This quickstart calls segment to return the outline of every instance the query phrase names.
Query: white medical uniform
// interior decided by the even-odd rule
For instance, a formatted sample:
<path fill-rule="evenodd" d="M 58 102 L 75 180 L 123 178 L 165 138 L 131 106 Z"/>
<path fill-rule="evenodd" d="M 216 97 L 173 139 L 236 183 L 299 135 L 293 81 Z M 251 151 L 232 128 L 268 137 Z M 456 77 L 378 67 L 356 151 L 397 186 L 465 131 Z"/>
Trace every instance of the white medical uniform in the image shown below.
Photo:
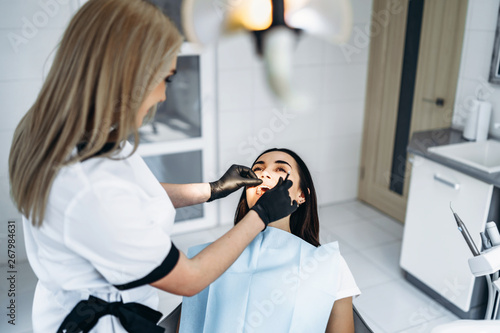
<path fill-rule="evenodd" d="M 51 189 L 43 223 L 40 228 L 33 227 L 30 220 L 23 218 L 28 259 L 39 280 L 36 289 L 33 304 L 33 333 L 56 332 L 66 316 L 80 300 L 87 300 L 90 295 L 109 301 L 137 302 L 157 310 L 158 304 L 157 290 L 148 284 L 166 275 L 177 263 L 179 252 L 172 243 L 169 234 L 174 222 L 175 210 L 166 192 L 137 153 L 127 157 L 132 150 L 132 145 L 126 142 L 122 151 L 114 156 L 128 158 L 117 160 L 96 156 L 85 161 L 62 168 L 57 175 Z M 126 332 L 116 316 L 104 315 L 90 332 Z M 146 277 L 141 286 L 126 290 L 119 290 L 113 285 L 123 285 Z"/>

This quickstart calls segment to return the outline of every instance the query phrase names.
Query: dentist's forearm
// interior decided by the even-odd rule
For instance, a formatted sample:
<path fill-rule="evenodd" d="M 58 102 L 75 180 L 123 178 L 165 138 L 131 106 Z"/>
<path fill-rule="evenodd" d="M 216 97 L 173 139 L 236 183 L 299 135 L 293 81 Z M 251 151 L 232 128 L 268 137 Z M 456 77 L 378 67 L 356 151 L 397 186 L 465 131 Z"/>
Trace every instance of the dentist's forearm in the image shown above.
<path fill-rule="evenodd" d="M 190 260 L 193 268 L 198 272 L 198 277 L 192 287 L 198 292 L 202 290 L 226 271 L 241 254 L 243 251 L 262 230 L 265 226 L 259 216 L 254 211 L 250 211 L 241 221 L 225 234 L 208 246 L 197 255 Z"/>
<path fill-rule="evenodd" d="M 164 189 L 167 193 L 175 208 L 179 208 L 198 204 L 206 202 L 210 198 L 211 192 L 209 183 L 176 184 L 164 183 L 160 183 Z"/>
<path fill-rule="evenodd" d="M 247 246 L 264 227 L 263 222 L 255 211 L 251 210 L 240 222 L 225 234 L 204 249 L 192 259 L 188 259 L 181 251 L 179 254 L 179 259 L 173 270 L 160 280 L 151 283 L 151 285 L 162 290 L 179 295 L 188 296 L 193 296 L 201 291 L 214 281 L 227 270 L 232 263 L 236 260 Z"/>

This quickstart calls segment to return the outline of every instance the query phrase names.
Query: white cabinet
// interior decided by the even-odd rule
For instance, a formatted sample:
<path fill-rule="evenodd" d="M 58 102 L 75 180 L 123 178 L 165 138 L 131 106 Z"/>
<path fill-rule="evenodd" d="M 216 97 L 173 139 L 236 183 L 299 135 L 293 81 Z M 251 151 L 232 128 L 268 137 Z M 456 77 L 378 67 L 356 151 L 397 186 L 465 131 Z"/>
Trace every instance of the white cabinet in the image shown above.
<path fill-rule="evenodd" d="M 143 125 L 139 130 L 140 138 L 140 144 L 137 151 L 144 159 L 146 163 L 160 182 L 175 183 L 196 183 L 212 181 L 221 176 L 216 171 L 216 142 L 215 121 L 216 117 L 214 72 L 215 52 L 214 48 L 197 49 L 195 45 L 184 43 L 177 60 L 177 73 L 167 89 L 165 102 L 159 105 L 154 119 L 151 123 Z M 217 203 L 211 203 L 180 208 L 176 210 L 176 219 L 171 233 L 175 234 L 213 227 L 217 224 Z"/>
<path fill-rule="evenodd" d="M 465 241 L 458 229 L 450 208 L 450 201 L 454 210 L 463 220 L 479 250 L 481 249 L 480 232 L 484 230 L 489 210 L 493 190 L 493 186 L 419 156 L 415 156 L 413 164 L 400 263 L 402 268 L 409 273 L 463 311 L 468 312 L 470 308 L 475 279 L 469 270 L 468 261 L 472 254 Z"/>

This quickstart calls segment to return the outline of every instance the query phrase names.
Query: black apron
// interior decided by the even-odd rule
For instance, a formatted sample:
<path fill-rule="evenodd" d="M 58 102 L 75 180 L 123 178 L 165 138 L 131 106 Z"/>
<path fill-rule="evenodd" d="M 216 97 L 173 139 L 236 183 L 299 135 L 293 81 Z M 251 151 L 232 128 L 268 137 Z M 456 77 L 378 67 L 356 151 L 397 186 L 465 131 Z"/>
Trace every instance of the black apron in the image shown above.
<path fill-rule="evenodd" d="M 66 317 L 56 333 L 87 333 L 94 327 L 102 316 L 108 315 L 113 315 L 119 318 L 120 322 L 127 332 L 134 333 L 143 333 L 147 332 L 158 333 L 164 333 L 164 328 L 157 326 L 157 322 L 161 319 L 162 315 L 159 311 L 154 310 L 142 304 L 133 302 L 125 303 L 121 302 L 108 302 L 94 296 L 90 296 L 88 300 L 81 300 Z"/>

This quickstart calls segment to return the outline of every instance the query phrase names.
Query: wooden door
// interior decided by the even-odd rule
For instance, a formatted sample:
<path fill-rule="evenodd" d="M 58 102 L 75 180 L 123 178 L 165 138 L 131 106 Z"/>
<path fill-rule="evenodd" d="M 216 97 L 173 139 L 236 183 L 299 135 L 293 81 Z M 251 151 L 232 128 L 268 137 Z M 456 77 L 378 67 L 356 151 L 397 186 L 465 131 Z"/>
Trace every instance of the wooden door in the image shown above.
<path fill-rule="evenodd" d="M 409 1 L 400 1 L 401 10 L 395 12 L 393 0 L 373 0 L 373 20 L 377 18 L 377 14 L 385 11 L 391 13 L 385 27 L 376 35 L 371 35 L 370 52 L 365 109 L 364 132 L 358 198 L 366 202 L 402 222 L 405 218 L 409 179 L 411 171 L 406 154 L 395 156 L 394 152 L 400 97 L 401 82 Z M 467 0 L 426 0 L 423 7 L 416 77 L 414 87 L 408 140 L 414 131 L 449 127 L 451 123 L 460 63 L 467 5 Z M 401 195 L 390 189 L 393 163 L 399 158 L 406 167 L 402 180 L 403 188 Z M 434 102 L 439 98 L 444 101 L 443 105 Z"/>

